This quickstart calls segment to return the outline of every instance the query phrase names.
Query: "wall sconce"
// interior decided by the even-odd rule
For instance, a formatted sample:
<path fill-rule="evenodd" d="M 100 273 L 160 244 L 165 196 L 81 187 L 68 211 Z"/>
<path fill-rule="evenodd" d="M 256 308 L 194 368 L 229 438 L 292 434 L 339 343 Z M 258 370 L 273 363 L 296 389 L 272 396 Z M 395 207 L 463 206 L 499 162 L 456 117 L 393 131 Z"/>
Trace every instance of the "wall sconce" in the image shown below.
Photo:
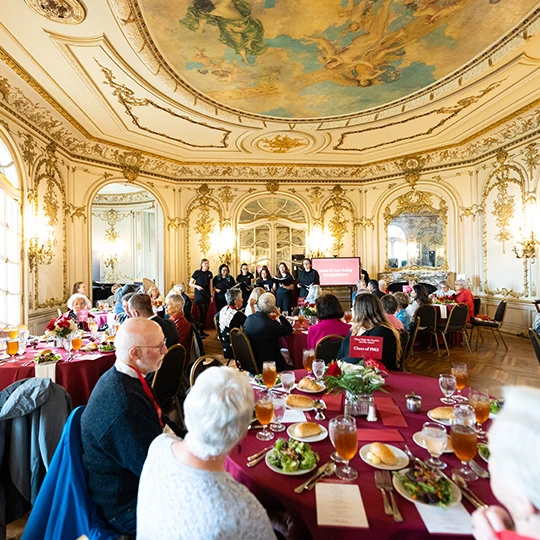
<path fill-rule="evenodd" d="M 116 242 L 112 242 L 108 241 L 110 242 L 105 242 L 104 248 L 102 252 L 103 258 L 103 263 L 110 271 L 110 279 L 114 279 L 114 275 L 115 269 L 118 264 L 120 256 L 118 245 Z"/>
<path fill-rule="evenodd" d="M 28 252 L 30 272 L 37 268 L 37 264 L 50 265 L 54 257 L 54 246 L 56 242 L 55 240 L 53 227 L 47 224 L 38 225 L 40 220 L 36 215 L 34 221 L 36 233 L 31 236 L 28 243 Z"/>
<path fill-rule="evenodd" d="M 516 240 L 516 244 L 513 248 L 513 252 L 518 259 L 524 258 L 527 259 L 531 259 L 531 262 L 534 263 L 536 256 L 536 247 L 539 243 L 533 231 L 530 232 L 530 236 L 526 238 L 523 234 L 520 227 L 518 237 Z"/>
<path fill-rule="evenodd" d="M 235 236 L 231 226 L 226 226 L 221 229 L 214 232 L 211 238 L 211 243 L 213 250 L 217 255 L 221 263 L 224 264 L 231 265 L 233 257 L 233 253 L 235 244 Z"/>
<path fill-rule="evenodd" d="M 326 257 L 328 252 L 331 250 L 332 242 L 332 237 L 330 233 L 326 231 L 321 227 L 316 226 L 312 228 L 310 235 L 309 240 L 310 253 L 312 257 L 317 258 L 321 258 Z"/>
<path fill-rule="evenodd" d="M 518 259 L 524 258 L 529 259 L 534 263 L 536 256 L 536 247 L 540 242 L 536 237 L 534 231 L 538 229 L 537 224 L 538 220 L 537 216 L 538 208 L 534 199 L 525 204 L 522 219 L 515 217 L 514 227 L 518 229 L 516 237 L 516 243 L 512 250 Z"/>

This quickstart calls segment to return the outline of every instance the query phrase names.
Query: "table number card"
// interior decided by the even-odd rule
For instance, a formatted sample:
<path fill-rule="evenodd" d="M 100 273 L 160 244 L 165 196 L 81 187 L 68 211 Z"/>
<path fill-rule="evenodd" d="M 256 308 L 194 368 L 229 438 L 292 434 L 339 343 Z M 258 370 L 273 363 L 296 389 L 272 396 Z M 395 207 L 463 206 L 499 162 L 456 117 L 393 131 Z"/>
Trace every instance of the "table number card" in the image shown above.
<path fill-rule="evenodd" d="M 382 360 L 383 344 L 383 337 L 373 336 L 367 336 L 350 336 L 350 347 L 349 356 L 353 358 L 368 358 L 378 360 Z"/>
<path fill-rule="evenodd" d="M 359 487 L 358 485 L 329 483 L 318 483 L 316 486 L 316 500 L 317 520 L 318 526 L 339 527 L 368 528 L 369 526 Z"/>
<path fill-rule="evenodd" d="M 427 529 L 430 534 L 449 534 L 472 535 L 473 531 L 472 524 L 472 518 L 465 508 L 462 503 L 450 506 L 445 509 L 438 506 L 419 504 L 415 505 Z"/>

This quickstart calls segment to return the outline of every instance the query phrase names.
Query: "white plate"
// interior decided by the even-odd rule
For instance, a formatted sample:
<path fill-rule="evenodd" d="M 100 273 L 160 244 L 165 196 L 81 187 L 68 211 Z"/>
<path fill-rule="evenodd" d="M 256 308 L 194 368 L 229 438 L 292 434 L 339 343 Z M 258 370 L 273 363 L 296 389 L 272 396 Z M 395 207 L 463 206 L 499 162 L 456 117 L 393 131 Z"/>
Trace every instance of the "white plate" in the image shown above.
<path fill-rule="evenodd" d="M 427 449 L 425 445 L 424 436 L 422 432 L 420 431 L 421 432 L 417 432 L 413 435 L 413 439 L 416 444 L 425 449 Z M 448 434 L 447 439 L 447 446 L 444 452 L 442 453 L 453 453 L 450 436 Z"/>
<path fill-rule="evenodd" d="M 318 383 L 321 387 L 321 389 L 316 391 L 303 388 L 299 387 L 297 382 L 294 386 L 295 389 L 301 392 L 303 392 L 313 394 L 319 393 L 323 392 L 326 388 L 327 387 L 323 384 L 325 383 Z"/>
<path fill-rule="evenodd" d="M 398 470 L 402 469 L 408 465 L 409 459 L 403 451 L 396 447 L 392 445 L 385 445 L 395 454 L 399 461 L 394 465 L 390 465 L 382 463 L 378 464 L 375 464 L 368 459 L 367 455 L 370 450 L 371 444 L 366 444 L 360 449 L 359 454 L 362 460 L 371 466 L 377 469 L 386 470 Z"/>
<path fill-rule="evenodd" d="M 451 426 L 452 424 L 452 420 L 450 419 L 442 419 L 436 418 L 431 415 L 431 411 L 429 411 L 428 410 L 427 415 L 432 421 L 436 422 L 445 426 Z"/>
<path fill-rule="evenodd" d="M 293 410 L 296 410 L 304 412 L 308 411 L 315 410 L 315 406 L 314 405 L 310 407 L 299 407 L 291 406 L 288 404 L 286 404 L 286 407 Z"/>
<path fill-rule="evenodd" d="M 294 435 L 294 431 L 297 425 L 303 422 L 299 422 L 290 425 L 287 430 L 287 433 L 291 438 L 301 442 L 305 442 L 309 443 L 316 442 L 323 440 L 327 437 L 328 433 L 327 429 L 323 425 L 320 426 L 322 430 L 318 435 L 313 436 L 304 438 L 298 437 Z"/>
<path fill-rule="evenodd" d="M 428 506 L 437 506 L 432 504 L 420 502 L 412 498 L 402 485 L 398 478 L 394 474 L 392 479 L 394 487 L 396 490 L 402 497 L 411 502 Z M 461 491 L 458 486 L 449 479 L 452 498 L 452 502 L 449 503 L 448 506 L 452 506 L 459 503 L 461 501 L 462 495 Z M 408 470 L 407 468 L 398 474 L 405 474 Z"/>
<path fill-rule="evenodd" d="M 480 448 L 479 447 L 478 449 L 478 454 L 482 460 L 486 462 L 487 463 L 490 461 L 480 452 Z M 478 446 L 480 447 L 480 445 L 487 446 L 485 443 L 480 443 Z"/>
<path fill-rule="evenodd" d="M 269 458 L 270 454 L 275 450 L 272 450 L 266 454 L 265 458 L 265 462 L 268 467 L 273 471 L 277 473 L 285 475 L 294 476 L 302 475 L 308 473 L 312 471 L 317 467 L 317 462 L 311 469 L 300 470 L 292 472 L 286 472 L 276 467 L 270 463 Z"/>

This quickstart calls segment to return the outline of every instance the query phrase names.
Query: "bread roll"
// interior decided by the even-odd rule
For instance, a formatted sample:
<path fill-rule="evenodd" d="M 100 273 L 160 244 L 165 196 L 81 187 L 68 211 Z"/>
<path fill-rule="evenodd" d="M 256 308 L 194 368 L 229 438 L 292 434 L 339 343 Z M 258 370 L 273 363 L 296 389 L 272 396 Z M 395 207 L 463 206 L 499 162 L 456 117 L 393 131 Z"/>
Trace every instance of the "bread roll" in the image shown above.
<path fill-rule="evenodd" d="M 49 354 L 53 354 L 53 350 L 51 349 L 45 349 L 36 354 L 36 357 L 39 357 L 44 356 Z"/>
<path fill-rule="evenodd" d="M 452 407 L 438 407 L 436 408 L 431 410 L 430 413 L 432 417 L 441 420 L 450 420 L 454 418 L 454 412 Z"/>
<path fill-rule="evenodd" d="M 107 336 L 104 341 L 109 343 L 113 343 L 115 339 L 115 336 Z"/>
<path fill-rule="evenodd" d="M 370 452 L 375 456 L 380 459 L 381 462 L 388 465 L 393 465 L 397 464 L 398 460 L 397 456 L 393 452 L 386 444 L 375 442 L 370 445 Z"/>
<path fill-rule="evenodd" d="M 298 388 L 308 390 L 314 392 L 322 391 L 323 387 L 315 381 L 314 380 L 307 377 L 304 377 L 304 378 L 300 380 L 298 384 Z"/>
<path fill-rule="evenodd" d="M 294 408 L 314 408 L 314 402 L 310 397 L 295 394 L 291 394 L 287 396 L 286 401 L 287 406 Z"/>
<path fill-rule="evenodd" d="M 314 422 L 302 422 L 297 425 L 294 430 L 295 437 L 304 438 L 312 437 L 318 435 L 322 432 L 321 426 Z"/>

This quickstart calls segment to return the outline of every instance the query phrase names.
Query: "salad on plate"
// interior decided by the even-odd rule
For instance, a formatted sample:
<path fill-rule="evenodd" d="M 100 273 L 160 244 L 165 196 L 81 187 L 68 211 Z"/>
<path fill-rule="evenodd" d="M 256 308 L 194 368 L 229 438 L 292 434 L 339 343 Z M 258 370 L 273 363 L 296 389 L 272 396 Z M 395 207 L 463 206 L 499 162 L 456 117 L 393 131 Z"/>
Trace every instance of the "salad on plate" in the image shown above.
<path fill-rule="evenodd" d="M 311 446 L 307 443 L 297 441 L 293 439 L 285 440 L 279 438 L 276 442 L 273 450 L 269 452 L 268 457 L 269 463 L 278 469 L 286 473 L 291 473 L 299 471 L 305 471 L 314 469 L 319 459 L 319 455 L 312 450 Z"/>

